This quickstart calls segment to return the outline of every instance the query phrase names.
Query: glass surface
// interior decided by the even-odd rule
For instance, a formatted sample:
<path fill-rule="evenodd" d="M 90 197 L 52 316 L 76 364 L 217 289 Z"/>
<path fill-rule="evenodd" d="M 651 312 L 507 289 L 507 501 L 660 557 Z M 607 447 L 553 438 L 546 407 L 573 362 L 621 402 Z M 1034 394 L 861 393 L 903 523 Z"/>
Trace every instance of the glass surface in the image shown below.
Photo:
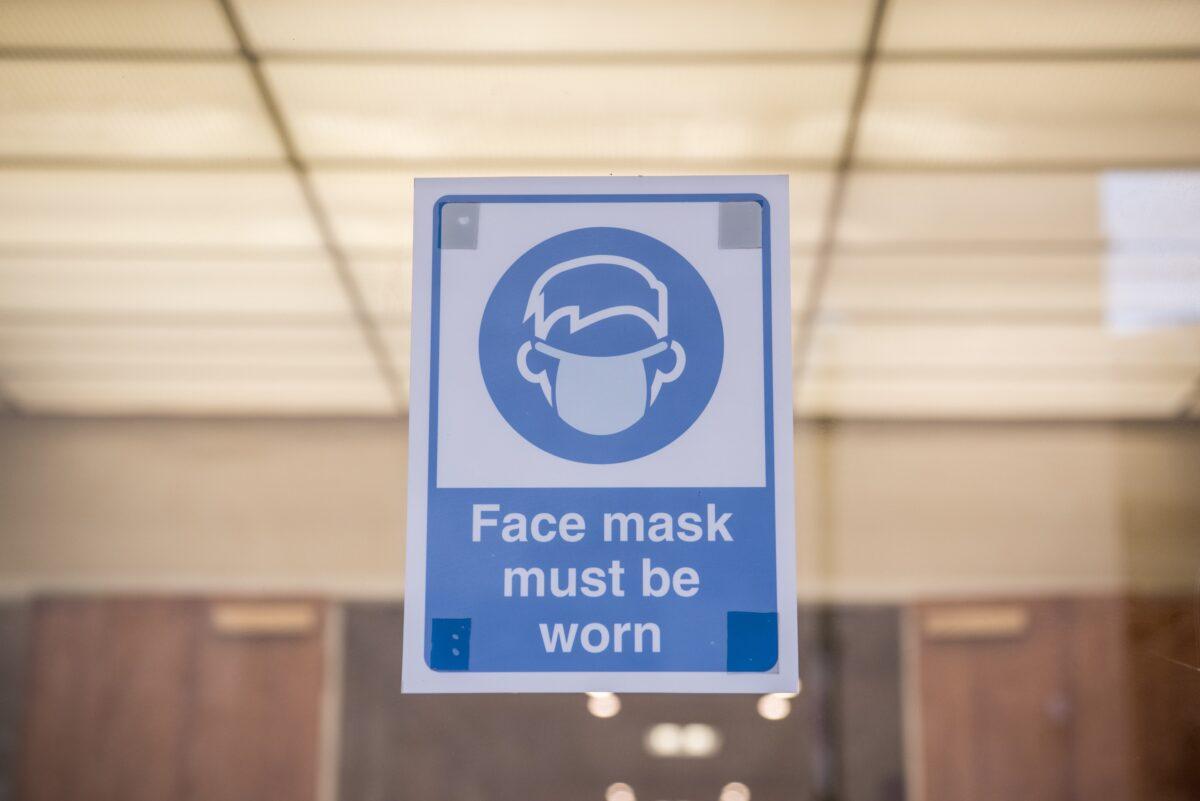
<path fill-rule="evenodd" d="M 0 226 L 0 801 L 163 801 L 269 799 L 296 801 L 1191 801 L 1200 795 L 1200 4 L 1186 0 L 674 2 L 284 0 L 7 0 L 0 16 Z M 412 258 L 412 181 L 415 177 L 782 173 L 790 176 L 800 693 L 789 696 L 587 695 L 401 696 Z"/>

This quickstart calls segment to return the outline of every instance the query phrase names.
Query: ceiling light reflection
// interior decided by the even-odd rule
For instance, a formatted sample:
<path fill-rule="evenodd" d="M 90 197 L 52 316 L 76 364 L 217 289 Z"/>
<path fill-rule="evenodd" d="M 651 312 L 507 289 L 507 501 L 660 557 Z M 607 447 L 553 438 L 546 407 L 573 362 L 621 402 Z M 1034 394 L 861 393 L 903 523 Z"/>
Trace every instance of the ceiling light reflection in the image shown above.
<path fill-rule="evenodd" d="M 791 703 L 789 699 L 773 694 L 768 694 L 759 698 L 757 705 L 757 710 L 760 716 L 768 720 L 775 721 L 781 720 L 785 718 L 790 714 L 791 708 Z"/>
<path fill-rule="evenodd" d="M 719 731 L 709 724 L 694 723 L 681 726 L 673 723 L 659 723 L 647 730 L 643 739 L 643 744 L 647 753 L 656 757 L 672 757 L 705 758 L 714 756 L 721 748 L 723 741 Z"/>
<path fill-rule="evenodd" d="M 605 801 L 636 801 L 636 797 L 633 790 L 629 784 L 619 782 L 610 785 L 605 792 Z"/>
<path fill-rule="evenodd" d="M 750 801 L 751 796 L 749 788 L 745 784 L 738 782 L 732 782 L 725 785 L 722 789 L 719 797 L 719 801 Z"/>
<path fill-rule="evenodd" d="M 693 723 L 682 727 L 680 740 L 682 755 L 695 758 L 704 758 L 713 756 L 721 747 L 721 737 L 715 728 L 709 725 L 700 723 Z"/>
<path fill-rule="evenodd" d="M 662 723 L 652 726 L 646 733 L 643 741 L 645 749 L 650 755 L 658 757 L 667 757 L 677 755 L 681 749 L 681 732 L 680 727 L 672 723 Z"/>
<path fill-rule="evenodd" d="M 614 693 L 593 692 L 595 693 L 588 693 L 587 708 L 592 715 L 599 718 L 611 718 L 618 714 L 621 708 L 620 698 Z"/>

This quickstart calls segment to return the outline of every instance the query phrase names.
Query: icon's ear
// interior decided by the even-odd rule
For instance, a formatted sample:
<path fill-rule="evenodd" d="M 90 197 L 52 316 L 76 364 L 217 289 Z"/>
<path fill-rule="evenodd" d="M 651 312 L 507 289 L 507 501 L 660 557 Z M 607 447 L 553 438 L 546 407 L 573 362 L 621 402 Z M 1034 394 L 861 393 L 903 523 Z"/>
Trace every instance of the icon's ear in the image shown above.
<path fill-rule="evenodd" d="M 650 392 L 649 403 L 652 405 L 656 399 L 662 385 L 672 382 L 679 378 L 682 374 L 686 363 L 685 352 L 681 344 L 673 340 L 670 345 L 670 349 L 676 360 L 671 370 L 665 373 L 661 370 L 656 370 Z"/>
<path fill-rule="evenodd" d="M 518 372 L 526 381 L 539 385 L 548 404 L 553 405 L 551 386 L 547 370 L 535 371 L 531 370 L 528 362 L 528 358 L 533 349 L 533 343 L 528 341 L 521 345 L 517 353 L 516 358 Z"/>

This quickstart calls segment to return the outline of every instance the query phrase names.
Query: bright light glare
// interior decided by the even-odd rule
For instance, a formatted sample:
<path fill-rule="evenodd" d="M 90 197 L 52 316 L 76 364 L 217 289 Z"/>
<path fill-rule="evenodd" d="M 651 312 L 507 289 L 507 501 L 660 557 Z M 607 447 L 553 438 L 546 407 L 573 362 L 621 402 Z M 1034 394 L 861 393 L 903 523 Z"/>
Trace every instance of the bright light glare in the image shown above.
<path fill-rule="evenodd" d="M 690 757 L 703 758 L 713 756 L 721 747 L 721 738 L 716 729 L 707 724 L 693 723 L 682 727 L 680 734 L 682 755 Z"/>
<path fill-rule="evenodd" d="M 682 736 L 681 728 L 677 725 L 672 723 L 661 723 L 649 728 L 644 738 L 644 747 L 649 754 L 659 757 L 668 757 L 678 755 L 682 748 L 681 742 Z"/>
<path fill-rule="evenodd" d="M 621 708 L 621 703 L 619 697 L 613 693 L 588 693 L 587 708 L 592 715 L 601 718 L 611 718 L 618 714 Z"/>
<path fill-rule="evenodd" d="M 719 797 L 719 801 L 750 801 L 751 796 L 749 788 L 746 785 L 739 782 L 731 782 L 723 787 Z"/>
<path fill-rule="evenodd" d="M 659 723 L 647 730 L 643 742 L 645 749 L 650 755 L 658 757 L 676 757 L 705 758 L 713 756 L 720 750 L 722 743 L 721 735 L 715 728 L 707 724 L 695 723 L 682 726 L 671 723 Z"/>
<path fill-rule="evenodd" d="M 750 801 L 750 788 L 741 782 L 731 782 L 721 788 L 720 801 Z"/>
<path fill-rule="evenodd" d="M 765 719 L 774 721 L 781 720 L 787 717 L 791 710 L 791 702 L 786 698 L 778 696 L 774 694 L 769 694 L 761 697 L 757 703 L 757 712 Z"/>
<path fill-rule="evenodd" d="M 628 784 L 622 783 L 614 783 L 607 788 L 605 792 L 605 801 L 636 801 L 636 797 L 633 790 Z"/>

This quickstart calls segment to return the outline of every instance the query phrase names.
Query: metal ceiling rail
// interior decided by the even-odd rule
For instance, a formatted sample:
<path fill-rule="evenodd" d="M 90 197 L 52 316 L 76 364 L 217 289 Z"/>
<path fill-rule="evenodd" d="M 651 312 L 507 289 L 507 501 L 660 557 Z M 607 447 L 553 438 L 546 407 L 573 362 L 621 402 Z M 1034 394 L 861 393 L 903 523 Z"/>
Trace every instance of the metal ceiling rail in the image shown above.
<path fill-rule="evenodd" d="M 802 308 L 797 314 L 794 377 L 802 384 L 805 377 L 824 292 L 829 280 L 840 219 L 845 200 L 847 181 L 853 161 L 862 116 L 875 66 L 888 0 L 875 0 L 873 7 L 865 45 L 862 52 L 848 116 L 846 128 L 836 165 L 812 270 L 810 274 Z"/>
<path fill-rule="evenodd" d="M 539 170 L 549 175 L 560 175 L 566 170 L 577 170 L 584 174 L 613 174 L 614 167 L 626 172 L 653 170 L 740 172 L 808 172 L 823 175 L 834 167 L 832 159 L 783 157 L 626 157 L 605 158 L 564 156 L 538 157 L 511 157 L 467 156 L 459 158 L 411 158 L 381 155 L 358 156 L 309 156 L 304 160 L 309 169 L 348 172 L 380 170 L 437 172 L 474 174 L 482 170 L 498 172 L 503 169 L 520 171 Z M 287 165 L 283 158 L 239 157 L 200 158 L 190 157 L 95 156 L 71 155 L 61 156 L 19 155 L 0 155 L 0 169 L 60 170 L 161 171 L 268 171 L 285 169 Z"/>
<path fill-rule="evenodd" d="M 1179 403 L 1175 417 L 1180 420 L 1200 417 L 1200 376 L 1198 376 L 1183 397 Z"/>
<path fill-rule="evenodd" d="M 369 309 L 343 249 L 338 241 L 329 215 L 321 201 L 278 102 L 263 71 L 259 57 L 252 48 L 246 31 L 231 0 L 216 0 L 225 16 L 238 45 L 240 55 L 247 65 L 263 106 L 280 142 L 287 162 L 293 172 L 313 222 L 370 353 L 398 414 L 407 408 L 404 384 L 389 348 Z"/>
<path fill-rule="evenodd" d="M 18 415 L 24 413 L 19 404 L 14 400 L 12 394 L 4 385 L 0 384 L 0 415 L 8 414 L 11 415 Z"/>
<path fill-rule="evenodd" d="M 466 51 L 461 50 L 347 49 L 264 47 L 254 51 L 258 58 L 281 62 L 383 65 L 491 64 L 502 65 L 682 65 L 699 63 L 728 65 L 751 64 L 848 64 L 860 62 L 862 53 L 851 48 L 815 50 L 549 50 L 533 52 L 508 50 Z M 891 63 L 1067 63 L 1200 60 L 1200 47 L 1146 47 L 1030 48 L 894 47 L 878 51 L 876 61 Z M 0 60 L 64 61 L 228 62 L 240 59 L 238 49 L 182 47 L 32 45 L 0 47 Z"/>
<path fill-rule="evenodd" d="M 451 161 L 441 157 L 428 159 L 381 155 L 347 156 L 309 156 L 303 161 L 309 171 L 366 172 L 377 170 L 476 173 L 481 170 L 538 170 L 557 176 L 570 169 L 584 175 L 613 174 L 614 166 L 625 172 L 648 170 L 702 171 L 715 170 L 719 173 L 754 172 L 827 174 L 837 169 L 836 160 L 787 156 L 666 158 L 518 157 L 465 156 Z M 982 175 L 1006 174 L 1041 175 L 1086 175 L 1103 172 L 1165 170 L 1194 172 L 1200 170 L 1200 158 L 1172 156 L 1160 158 L 1061 159 L 1057 158 L 944 161 L 912 158 L 899 159 L 857 158 L 850 169 L 856 174 Z M 182 172 L 271 172 L 289 168 L 285 158 L 241 157 L 161 157 L 68 155 L 56 156 L 0 154 L 0 170 L 22 170 Z"/>
<path fill-rule="evenodd" d="M 798 316 L 794 356 L 793 391 L 797 392 L 807 379 L 809 359 L 823 296 L 831 270 L 836 238 L 861 119 L 869 89 L 887 6 L 887 0 L 874 0 L 868 29 L 858 68 L 845 131 L 838 156 L 803 305 Z M 835 778 L 843 774 L 843 756 L 832 749 L 824 749 L 817 755 L 819 779 L 815 794 L 822 800 L 834 798 Z M 842 738 L 840 699 L 830 696 L 820 700 L 817 717 L 825 742 L 840 742 Z M 830 615 L 819 615 L 812 635 L 826 648 L 831 665 L 835 667 L 841 656 L 834 625 Z M 823 458 L 817 473 L 818 491 L 818 508 L 828 508 L 821 497 L 828 493 L 830 469 L 828 459 Z M 828 521 L 822 519 L 816 548 L 818 560 L 827 560 L 830 553 Z M 793 418 L 799 408 L 793 400 Z M 829 454 L 818 452 L 818 458 Z"/>

